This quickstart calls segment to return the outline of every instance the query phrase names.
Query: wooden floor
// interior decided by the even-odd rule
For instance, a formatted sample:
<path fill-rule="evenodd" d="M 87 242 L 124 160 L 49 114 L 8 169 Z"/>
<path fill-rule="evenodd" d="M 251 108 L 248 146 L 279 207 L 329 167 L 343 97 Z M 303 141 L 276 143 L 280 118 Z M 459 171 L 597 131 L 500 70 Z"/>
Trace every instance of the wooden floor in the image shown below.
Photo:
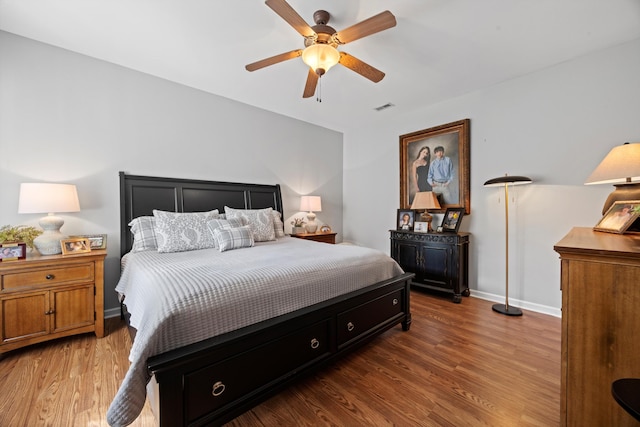
<path fill-rule="evenodd" d="M 229 426 L 509 426 L 558 426 L 560 414 L 560 319 L 526 311 L 523 317 L 509 317 L 492 312 L 490 302 L 474 298 L 464 298 L 462 304 L 453 304 L 448 298 L 412 290 L 413 323 L 409 332 L 403 332 L 399 326 L 387 332 L 363 348 L 319 372 L 304 379 L 231 422 Z M 9 352 L 0 358 L 0 426 L 106 426 L 105 413 L 129 365 L 127 355 L 131 344 L 124 325 L 117 319 L 107 319 L 107 337 L 100 340 L 89 334 L 59 340 Z M 148 405 L 132 426 L 142 427 L 156 425 Z"/>

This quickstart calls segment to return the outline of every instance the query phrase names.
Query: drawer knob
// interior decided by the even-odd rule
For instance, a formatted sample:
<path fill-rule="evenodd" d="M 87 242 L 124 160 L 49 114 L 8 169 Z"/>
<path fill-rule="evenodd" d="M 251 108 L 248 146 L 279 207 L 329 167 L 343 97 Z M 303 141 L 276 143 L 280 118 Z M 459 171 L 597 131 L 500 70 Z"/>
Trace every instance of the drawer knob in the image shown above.
<path fill-rule="evenodd" d="M 350 321 L 347 325 L 347 330 L 350 332 L 354 330 L 355 329 L 355 325 L 351 322 Z"/>
<path fill-rule="evenodd" d="M 43 314 L 47 315 L 51 315 L 55 313 L 55 311 L 51 309 L 49 310 Z"/>
<path fill-rule="evenodd" d="M 319 347 L 320 343 L 316 338 L 314 338 L 311 340 L 311 344 L 310 344 L 312 349 L 317 349 Z"/>
<path fill-rule="evenodd" d="M 48 274 L 44 277 L 48 280 L 51 280 L 55 278 L 56 277 L 52 274 Z"/>
<path fill-rule="evenodd" d="M 224 392 L 226 387 L 225 386 L 221 381 L 216 381 L 218 382 L 214 383 L 212 390 L 212 395 L 215 397 L 219 396 Z"/>
<path fill-rule="evenodd" d="M 398 304 L 398 302 L 399 302 L 397 298 L 394 298 L 392 302 L 392 303 L 394 306 Z"/>

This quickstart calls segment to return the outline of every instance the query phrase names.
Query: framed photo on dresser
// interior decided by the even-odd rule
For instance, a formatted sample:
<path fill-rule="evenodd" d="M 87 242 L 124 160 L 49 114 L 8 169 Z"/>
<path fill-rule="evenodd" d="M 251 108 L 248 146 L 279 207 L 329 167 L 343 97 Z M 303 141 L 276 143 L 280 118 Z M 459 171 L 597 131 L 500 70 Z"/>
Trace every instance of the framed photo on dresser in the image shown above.
<path fill-rule="evenodd" d="M 640 201 L 617 201 L 613 204 L 594 228 L 594 230 L 598 231 L 622 234 L 629 229 L 632 224 L 640 217 Z"/>

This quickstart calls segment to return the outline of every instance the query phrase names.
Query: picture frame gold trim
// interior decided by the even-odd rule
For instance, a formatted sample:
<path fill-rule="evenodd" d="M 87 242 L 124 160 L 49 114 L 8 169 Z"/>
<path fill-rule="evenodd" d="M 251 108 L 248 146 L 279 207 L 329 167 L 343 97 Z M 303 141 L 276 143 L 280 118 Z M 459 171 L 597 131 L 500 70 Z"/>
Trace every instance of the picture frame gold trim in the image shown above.
<path fill-rule="evenodd" d="M 440 210 L 430 210 L 430 212 L 443 213 L 449 208 L 463 208 L 465 214 L 469 215 L 471 211 L 470 204 L 470 119 L 461 120 L 399 136 L 400 160 L 400 209 L 409 209 L 416 191 L 432 191 L 427 189 L 417 189 L 418 185 L 415 177 L 413 165 L 423 147 L 429 147 L 432 162 L 435 157 L 434 149 L 440 146 L 444 148 L 445 155 L 451 159 L 453 166 L 453 178 L 449 186 L 451 199 L 448 203 L 439 196 Z"/>
<path fill-rule="evenodd" d="M 62 253 L 64 255 L 71 255 L 76 254 L 87 253 L 91 252 L 90 242 L 88 238 L 83 237 L 81 238 L 74 238 L 62 239 L 60 242 Z"/>
<path fill-rule="evenodd" d="M 0 244 L 0 262 L 5 262 L 21 260 L 26 258 L 26 254 L 27 250 L 26 243 L 22 242 L 5 242 Z"/>
<path fill-rule="evenodd" d="M 630 227 L 640 216 L 640 200 L 634 200 L 632 201 L 616 201 L 594 227 L 593 229 L 597 231 L 621 234 L 625 233 Z"/>

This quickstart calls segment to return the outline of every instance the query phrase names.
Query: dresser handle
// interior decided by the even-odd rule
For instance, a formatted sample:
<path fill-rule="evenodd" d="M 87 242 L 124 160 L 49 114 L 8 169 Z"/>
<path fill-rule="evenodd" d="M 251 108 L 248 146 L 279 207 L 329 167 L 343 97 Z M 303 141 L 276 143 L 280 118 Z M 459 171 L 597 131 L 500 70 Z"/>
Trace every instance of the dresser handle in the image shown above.
<path fill-rule="evenodd" d="M 49 310 L 43 314 L 47 315 L 51 315 L 55 313 L 55 311 L 51 309 Z"/>
<path fill-rule="evenodd" d="M 349 322 L 347 325 L 347 330 L 350 332 L 354 330 L 355 326 L 352 322 Z"/>
<path fill-rule="evenodd" d="M 52 274 L 48 274 L 44 277 L 48 280 L 51 280 L 55 278 L 56 277 Z"/>
<path fill-rule="evenodd" d="M 219 382 L 214 383 L 212 390 L 212 395 L 215 397 L 219 396 L 224 392 L 226 387 L 225 386 L 221 381 L 217 381 Z"/>
<path fill-rule="evenodd" d="M 314 337 L 311 341 L 311 345 L 310 343 L 312 349 L 316 349 L 318 348 L 320 344 L 318 340 L 315 338 Z"/>
<path fill-rule="evenodd" d="M 394 298 L 392 302 L 392 303 L 394 306 L 398 304 L 398 302 L 399 302 L 397 298 Z"/>

